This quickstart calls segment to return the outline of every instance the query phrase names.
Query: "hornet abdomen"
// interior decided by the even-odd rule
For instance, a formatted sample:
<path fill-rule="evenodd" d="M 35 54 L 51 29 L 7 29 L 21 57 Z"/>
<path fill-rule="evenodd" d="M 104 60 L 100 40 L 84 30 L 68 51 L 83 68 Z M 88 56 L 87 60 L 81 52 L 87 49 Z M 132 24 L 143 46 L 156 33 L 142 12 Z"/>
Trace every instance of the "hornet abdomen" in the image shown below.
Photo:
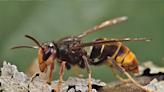
<path fill-rule="evenodd" d="M 98 46 L 93 46 L 91 52 L 90 59 L 93 60 L 97 58 L 100 61 L 96 62 L 97 64 L 105 61 L 105 63 L 108 67 L 117 68 L 112 64 L 111 60 L 107 60 L 107 58 L 108 56 L 114 59 L 119 66 L 121 66 L 128 72 L 138 73 L 139 72 L 138 69 L 138 62 L 135 56 L 129 49 L 129 48 L 121 44 L 121 42 L 117 42 L 108 44 L 104 45 Z M 96 41 L 105 40 L 107 39 L 105 38 L 98 38 L 100 39 L 96 39 Z"/>

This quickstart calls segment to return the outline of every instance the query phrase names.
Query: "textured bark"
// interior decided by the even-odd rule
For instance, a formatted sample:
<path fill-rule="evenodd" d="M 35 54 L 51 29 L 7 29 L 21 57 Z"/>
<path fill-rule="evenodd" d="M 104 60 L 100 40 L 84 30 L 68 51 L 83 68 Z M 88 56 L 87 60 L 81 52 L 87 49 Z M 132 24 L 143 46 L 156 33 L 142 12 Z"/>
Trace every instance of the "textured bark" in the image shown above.
<path fill-rule="evenodd" d="M 143 90 L 131 82 L 127 83 L 126 83 L 119 81 L 113 81 L 115 82 L 111 82 L 107 83 L 107 86 L 103 87 L 100 89 L 99 88 L 99 92 L 144 92 L 144 90 Z M 150 82 L 153 78 L 152 77 L 142 76 L 140 77 L 134 78 L 138 83 L 142 85 L 146 85 L 150 83 Z"/>
<path fill-rule="evenodd" d="M 11 65 L 10 63 L 3 62 L 3 67 L 1 68 L 0 85 L 0 92 L 50 92 L 55 88 L 58 86 L 58 80 L 56 81 L 51 81 L 50 85 L 46 83 L 45 80 L 41 79 L 41 78 L 39 75 L 39 73 L 37 73 L 32 77 L 28 77 L 22 72 L 18 72 L 17 68 L 15 65 Z M 132 83 L 131 82 L 127 83 L 124 83 L 120 81 L 116 81 L 107 83 L 102 82 L 99 80 L 91 79 L 92 84 L 93 92 L 140 92 L 144 91 Z M 63 82 L 60 92 L 82 92 L 87 92 L 88 90 L 88 79 L 84 79 L 73 77 L 69 77 L 69 78 L 67 81 Z M 145 75 L 149 75 L 149 77 L 147 76 L 142 76 L 134 78 L 138 83 L 142 85 L 146 85 L 149 84 L 152 79 L 156 78 L 158 81 L 152 83 L 148 86 L 147 87 L 155 90 L 155 92 L 162 92 L 163 89 L 164 91 L 164 81 L 158 82 L 159 81 L 164 79 L 164 75 L 163 73 L 153 74 L 149 74 L 149 70 Z M 156 84 L 159 83 L 158 85 Z"/>

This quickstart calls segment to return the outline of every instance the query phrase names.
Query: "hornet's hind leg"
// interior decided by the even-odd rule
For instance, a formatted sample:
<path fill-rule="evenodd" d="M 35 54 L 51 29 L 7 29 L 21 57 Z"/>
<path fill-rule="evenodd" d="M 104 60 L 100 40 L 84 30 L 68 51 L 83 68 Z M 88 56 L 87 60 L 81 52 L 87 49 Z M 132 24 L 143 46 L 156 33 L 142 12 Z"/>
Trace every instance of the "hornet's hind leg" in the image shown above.
<path fill-rule="evenodd" d="M 96 62 L 93 61 L 89 62 L 93 65 L 96 65 L 97 66 L 105 64 L 105 62 L 109 59 L 103 59 L 101 60 L 100 60 Z M 118 75 L 116 73 L 113 68 L 110 67 L 110 68 L 115 76 L 120 80 L 124 82 L 130 82 L 132 80 L 128 79 L 124 79 L 122 78 Z"/>
<path fill-rule="evenodd" d="M 118 65 L 115 60 L 114 60 L 110 57 L 108 55 L 108 59 L 112 61 L 112 63 L 116 66 L 119 71 L 127 76 L 134 84 L 143 89 L 146 91 L 151 92 L 155 92 L 153 90 L 146 88 L 143 86 L 139 84 L 130 76 L 128 72 L 125 71 L 125 69 Z"/>
<path fill-rule="evenodd" d="M 116 73 L 113 68 L 110 67 L 110 68 L 115 76 L 120 80 L 123 82 L 130 82 L 132 80 L 128 79 L 124 79 L 122 78 L 118 75 Z"/>

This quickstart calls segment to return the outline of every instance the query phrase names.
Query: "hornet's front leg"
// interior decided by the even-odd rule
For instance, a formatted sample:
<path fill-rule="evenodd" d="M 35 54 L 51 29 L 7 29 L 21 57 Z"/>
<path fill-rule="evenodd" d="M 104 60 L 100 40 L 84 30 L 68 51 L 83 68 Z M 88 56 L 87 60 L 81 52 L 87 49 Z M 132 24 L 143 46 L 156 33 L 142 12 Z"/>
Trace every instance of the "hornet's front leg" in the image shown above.
<path fill-rule="evenodd" d="M 57 92 L 59 89 L 60 91 L 60 89 L 62 85 L 63 78 L 62 78 L 64 74 L 64 70 L 66 62 L 64 60 L 61 65 L 60 71 L 59 74 L 60 75 L 58 87 L 55 89 L 55 92 Z"/>
<path fill-rule="evenodd" d="M 51 64 L 49 77 L 46 81 L 46 83 L 50 82 L 50 81 L 52 78 L 52 74 L 54 67 L 54 62 Z"/>

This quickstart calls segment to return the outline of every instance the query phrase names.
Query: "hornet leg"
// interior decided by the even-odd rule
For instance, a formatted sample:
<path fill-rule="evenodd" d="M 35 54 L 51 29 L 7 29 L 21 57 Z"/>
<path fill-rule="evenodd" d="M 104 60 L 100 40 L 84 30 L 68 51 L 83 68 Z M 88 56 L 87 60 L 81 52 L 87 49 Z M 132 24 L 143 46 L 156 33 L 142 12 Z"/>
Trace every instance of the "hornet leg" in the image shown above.
<path fill-rule="evenodd" d="M 114 60 L 110 57 L 107 58 L 112 61 L 112 62 L 117 68 L 120 72 L 124 74 L 136 85 L 144 90 L 148 92 L 155 92 L 153 90 L 146 88 L 143 86 L 139 84 L 130 76 L 128 72 L 125 71 L 125 69 L 118 65 L 115 60 Z"/>
<path fill-rule="evenodd" d="M 118 75 L 116 73 L 113 68 L 110 67 L 110 68 L 115 76 L 120 80 L 123 82 L 130 82 L 132 80 L 128 79 L 124 79 L 122 78 Z"/>
<path fill-rule="evenodd" d="M 59 89 L 60 91 L 60 89 L 62 85 L 63 78 L 62 78 L 64 74 L 64 70 L 66 62 L 64 60 L 61 65 L 60 71 L 59 74 L 60 75 L 58 87 L 55 89 L 55 92 L 57 92 Z"/>
<path fill-rule="evenodd" d="M 50 70 L 51 68 L 50 72 L 49 77 L 46 81 L 46 83 L 50 82 L 50 81 L 52 78 L 52 74 L 54 67 L 54 61 L 51 65 Z"/>
<path fill-rule="evenodd" d="M 83 59 L 88 73 L 89 73 L 88 78 L 89 91 L 90 92 L 92 92 L 91 79 L 91 71 L 88 63 L 87 58 L 86 56 L 82 56 Z"/>
<path fill-rule="evenodd" d="M 78 73 L 77 68 L 78 68 L 75 64 L 74 71 L 76 76 L 81 78 L 85 78 L 84 77 L 83 75 Z"/>

